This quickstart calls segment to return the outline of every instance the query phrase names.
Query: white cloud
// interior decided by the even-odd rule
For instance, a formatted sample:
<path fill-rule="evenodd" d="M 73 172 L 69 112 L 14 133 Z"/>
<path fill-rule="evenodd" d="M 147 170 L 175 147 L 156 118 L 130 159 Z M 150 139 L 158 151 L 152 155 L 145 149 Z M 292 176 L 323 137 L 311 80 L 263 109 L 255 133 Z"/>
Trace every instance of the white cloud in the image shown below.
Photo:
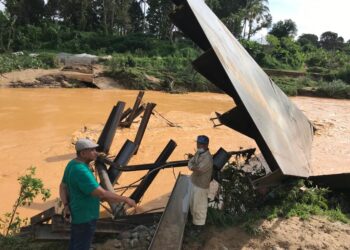
<path fill-rule="evenodd" d="M 319 36 L 326 31 L 332 31 L 338 33 L 339 36 L 343 36 L 346 41 L 350 39 L 350 28 L 348 27 L 350 23 L 350 16 L 349 12 L 350 8 L 350 0 L 331 0 L 333 1 L 325 0 L 270 0 L 269 3 L 270 12 L 273 18 L 273 23 L 274 23 L 280 20 L 291 19 L 296 22 L 298 29 L 298 35 L 305 33 L 312 33 Z"/>

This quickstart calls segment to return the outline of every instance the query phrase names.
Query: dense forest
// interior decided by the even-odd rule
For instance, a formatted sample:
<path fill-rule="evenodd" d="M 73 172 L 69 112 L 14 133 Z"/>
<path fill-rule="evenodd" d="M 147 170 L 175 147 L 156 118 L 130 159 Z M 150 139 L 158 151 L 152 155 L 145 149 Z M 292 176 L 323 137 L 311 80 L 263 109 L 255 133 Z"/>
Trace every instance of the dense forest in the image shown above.
<path fill-rule="evenodd" d="M 137 77 L 142 72 L 157 76 L 169 78 L 182 83 L 190 83 L 194 89 L 200 89 L 205 80 L 195 74 L 188 63 L 202 53 L 170 22 L 169 15 L 176 8 L 170 0 L 48 0 L 0 0 L 5 8 L 0 14 L 0 64 L 0 73 L 28 67 L 50 67 L 54 66 L 49 53 L 65 52 L 78 53 L 91 53 L 99 55 L 113 54 L 113 60 L 109 63 L 111 76 L 121 77 L 131 74 Z M 291 19 L 274 22 L 270 13 L 268 0 L 205 0 L 209 6 L 261 66 L 266 69 L 292 70 L 321 76 L 322 81 L 347 88 L 350 81 L 350 40 L 345 42 L 341 34 L 326 30 L 320 37 L 314 34 L 302 34 L 297 38 L 297 24 Z M 28 59 L 12 56 L 14 51 L 35 52 L 44 53 L 41 57 Z M 298 80 L 288 81 L 283 90 L 297 95 L 298 84 L 306 85 Z M 252 38 L 263 28 L 269 29 L 268 35 L 261 41 L 257 42 Z M 276 81 L 284 82 L 283 78 Z"/>

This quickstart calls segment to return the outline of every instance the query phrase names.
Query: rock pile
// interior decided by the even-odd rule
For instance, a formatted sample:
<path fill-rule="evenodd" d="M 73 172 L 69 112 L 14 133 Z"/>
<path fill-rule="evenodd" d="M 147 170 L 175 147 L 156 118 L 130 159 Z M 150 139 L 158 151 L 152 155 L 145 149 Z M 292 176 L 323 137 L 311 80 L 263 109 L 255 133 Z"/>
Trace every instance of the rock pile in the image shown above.
<path fill-rule="evenodd" d="M 111 239 L 107 241 L 103 244 L 95 245 L 95 249 L 99 250 L 106 249 L 115 249 L 124 250 L 128 249 L 137 250 L 144 250 L 148 249 L 156 229 L 156 225 L 149 226 L 139 225 L 131 230 L 125 231 L 118 235 L 117 239 Z"/>

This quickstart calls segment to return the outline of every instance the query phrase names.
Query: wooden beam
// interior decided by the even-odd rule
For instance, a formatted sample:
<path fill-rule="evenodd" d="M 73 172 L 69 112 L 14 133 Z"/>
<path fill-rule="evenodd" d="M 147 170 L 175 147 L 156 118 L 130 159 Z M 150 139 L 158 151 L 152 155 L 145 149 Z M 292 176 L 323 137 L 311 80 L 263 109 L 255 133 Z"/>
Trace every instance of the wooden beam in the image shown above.
<path fill-rule="evenodd" d="M 31 225 L 33 225 L 45 222 L 51 219 L 56 213 L 55 207 L 52 207 L 32 217 L 30 221 Z"/>
<path fill-rule="evenodd" d="M 68 232 L 52 232 L 51 227 L 51 225 L 47 224 L 43 224 L 41 225 L 35 225 L 33 228 L 33 235 L 35 240 L 69 240 L 70 238 L 70 233 Z"/>

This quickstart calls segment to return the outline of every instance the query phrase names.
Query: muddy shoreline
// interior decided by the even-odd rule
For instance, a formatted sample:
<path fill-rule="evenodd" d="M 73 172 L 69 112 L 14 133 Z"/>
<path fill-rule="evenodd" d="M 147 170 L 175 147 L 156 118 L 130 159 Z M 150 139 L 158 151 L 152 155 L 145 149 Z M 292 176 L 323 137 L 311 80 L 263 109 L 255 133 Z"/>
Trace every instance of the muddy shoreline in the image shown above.
<path fill-rule="evenodd" d="M 103 65 L 83 66 L 69 67 L 57 69 L 44 70 L 42 69 L 30 69 L 19 71 L 14 71 L 0 75 L 0 88 L 72 88 L 86 88 L 109 89 L 124 89 L 135 90 L 140 88 L 135 88 L 136 84 L 130 84 L 130 79 L 116 79 L 108 76 Z M 145 79 L 147 82 L 147 87 L 143 86 L 149 91 L 163 91 L 161 92 L 180 94 L 187 93 L 192 91 L 183 86 L 173 85 L 151 76 L 145 75 Z M 315 88 L 308 87 L 298 90 L 297 96 L 321 98 L 330 98 L 321 93 Z M 215 89 L 207 90 L 202 93 L 224 93 L 220 90 L 215 88 Z M 347 98 L 335 98 L 333 99 L 347 100 Z"/>

